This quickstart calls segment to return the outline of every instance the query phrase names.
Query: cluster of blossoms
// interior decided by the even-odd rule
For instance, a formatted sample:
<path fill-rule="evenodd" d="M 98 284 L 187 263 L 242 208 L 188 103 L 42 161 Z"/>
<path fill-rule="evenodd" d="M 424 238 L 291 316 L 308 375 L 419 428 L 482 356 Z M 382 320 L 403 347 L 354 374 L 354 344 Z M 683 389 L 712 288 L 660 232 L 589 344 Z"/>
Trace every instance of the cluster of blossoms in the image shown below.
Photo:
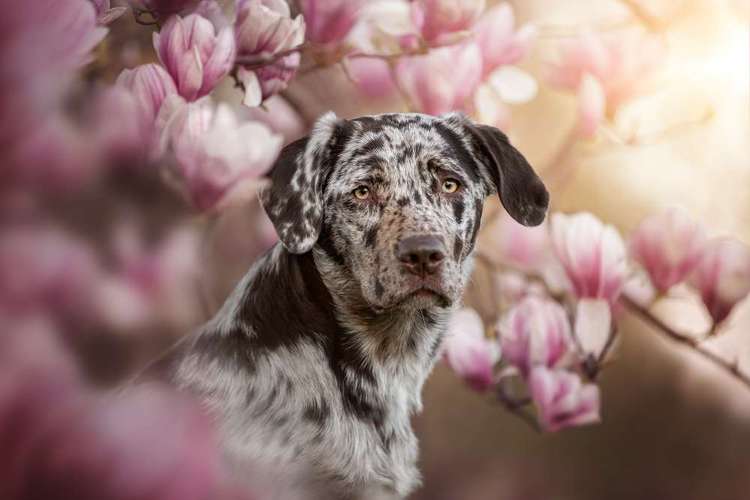
<path fill-rule="evenodd" d="M 549 431 L 599 421 L 600 391 L 594 382 L 617 334 L 617 319 L 630 304 L 647 308 L 676 285 L 685 284 L 700 296 L 713 323 L 709 335 L 716 334 L 718 326 L 727 319 L 734 307 L 750 294 L 750 248 L 734 238 L 708 238 L 703 228 L 682 210 L 674 208 L 648 217 L 634 230 L 627 245 L 615 228 L 605 224 L 588 212 L 569 215 L 554 213 L 548 227 L 524 228 L 505 216 L 493 229 L 501 243 L 496 246 L 497 254 L 486 256 L 488 263 L 495 268 L 502 293 L 498 300 L 500 315 L 488 336 L 479 313 L 470 309 L 459 310 L 452 319 L 445 348 L 445 360 L 472 387 L 481 391 L 494 390 L 501 400 L 515 409 L 528 403 L 534 403 L 541 428 Z M 528 398 L 509 394 L 509 384 L 519 378 L 528 388 Z"/>

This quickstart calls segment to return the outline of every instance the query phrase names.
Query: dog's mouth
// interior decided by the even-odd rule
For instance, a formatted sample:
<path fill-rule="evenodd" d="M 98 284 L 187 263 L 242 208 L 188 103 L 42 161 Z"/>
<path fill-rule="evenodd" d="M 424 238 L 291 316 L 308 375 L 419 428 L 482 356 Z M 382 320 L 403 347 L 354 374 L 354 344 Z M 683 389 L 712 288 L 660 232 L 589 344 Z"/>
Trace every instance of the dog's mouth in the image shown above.
<path fill-rule="evenodd" d="M 399 296 L 394 302 L 394 307 L 403 307 L 426 308 L 435 306 L 444 307 L 448 307 L 452 304 L 452 300 L 444 293 L 441 291 L 425 285 L 422 285 Z"/>

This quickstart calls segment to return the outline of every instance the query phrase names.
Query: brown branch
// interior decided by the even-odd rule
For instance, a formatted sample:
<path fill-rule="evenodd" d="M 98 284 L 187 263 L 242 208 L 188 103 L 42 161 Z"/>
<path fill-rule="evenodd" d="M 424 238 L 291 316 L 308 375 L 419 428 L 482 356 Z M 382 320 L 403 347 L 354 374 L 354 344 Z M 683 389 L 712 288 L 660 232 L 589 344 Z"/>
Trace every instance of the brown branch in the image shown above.
<path fill-rule="evenodd" d="M 660 332 L 674 341 L 684 345 L 690 348 L 695 352 L 743 384 L 750 390 L 750 376 L 741 372 L 736 362 L 731 362 L 703 347 L 700 341 L 691 337 L 678 332 L 654 315 L 646 308 L 638 304 L 627 296 L 623 295 L 621 299 L 622 304 L 630 311 Z"/>
<path fill-rule="evenodd" d="M 275 63 L 284 58 L 292 54 L 303 51 L 306 47 L 304 43 L 291 48 L 271 55 L 249 56 L 237 56 L 235 60 L 235 66 L 241 66 L 247 69 L 255 69 Z"/>

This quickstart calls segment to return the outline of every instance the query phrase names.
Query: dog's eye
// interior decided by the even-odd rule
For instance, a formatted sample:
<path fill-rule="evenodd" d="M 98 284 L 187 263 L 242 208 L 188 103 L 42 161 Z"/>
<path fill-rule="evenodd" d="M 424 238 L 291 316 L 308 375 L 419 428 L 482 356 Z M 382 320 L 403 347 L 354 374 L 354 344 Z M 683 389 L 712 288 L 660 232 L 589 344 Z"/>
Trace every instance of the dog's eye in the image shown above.
<path fill-rule="evenodd" d="M 442 191 L 445 193 L 455 193 L 460 188 L 461 184 L 457 180 L 452 178 L 448 178 L 443 181 L 442 186 Z"/>
<path fill-rule="evenodd" d="M 354 197 L 358 199 L 359 200 L 367 200 L 370 196 L 370 191 L 368 187 L 364 186 L 358 186 L 353 192 Z"/>

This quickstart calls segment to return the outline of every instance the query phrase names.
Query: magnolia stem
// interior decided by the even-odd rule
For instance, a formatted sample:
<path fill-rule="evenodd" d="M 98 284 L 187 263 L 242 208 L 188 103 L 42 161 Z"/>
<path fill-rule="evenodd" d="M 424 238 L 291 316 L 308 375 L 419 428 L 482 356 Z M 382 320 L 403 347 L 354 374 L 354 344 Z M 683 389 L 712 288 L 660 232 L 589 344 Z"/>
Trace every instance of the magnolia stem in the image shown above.
<path fill-rule="evenodd" d="M 542 430 L 537 420 L 526 408 L 531 402 L 530 398 L 525 398 L 519 399 L 507 394 L 502 379 L 497 384 L 497 395 L 498 399 L 508 411 L 517 416 L 528 425 L 536 432 L 541 432 Z"/>
<path fill-rule="evenodd" d="M 301 44 L 299 45 L 272 55 L 248 56 L 237 56 L 235 60 L 235 66 L 241 66 L 247 69 L 256 69 L 276 62 L 292 54 L 303 51 L 307 45 Z"/>
<path fill-rule="evenodd" d="M 623 295 L 620 300 L 629 310 L 646 322 L 671 339 L 688 347 L 698 354 L 718 367 L 750 389 L 750 377 L 740 371 L 736 362 L 731 362 L 712 352 L 702 347 L 700 341 L 678 332 L 654 315 L 646 308 L 640 305 L 625 295 Z"/>

